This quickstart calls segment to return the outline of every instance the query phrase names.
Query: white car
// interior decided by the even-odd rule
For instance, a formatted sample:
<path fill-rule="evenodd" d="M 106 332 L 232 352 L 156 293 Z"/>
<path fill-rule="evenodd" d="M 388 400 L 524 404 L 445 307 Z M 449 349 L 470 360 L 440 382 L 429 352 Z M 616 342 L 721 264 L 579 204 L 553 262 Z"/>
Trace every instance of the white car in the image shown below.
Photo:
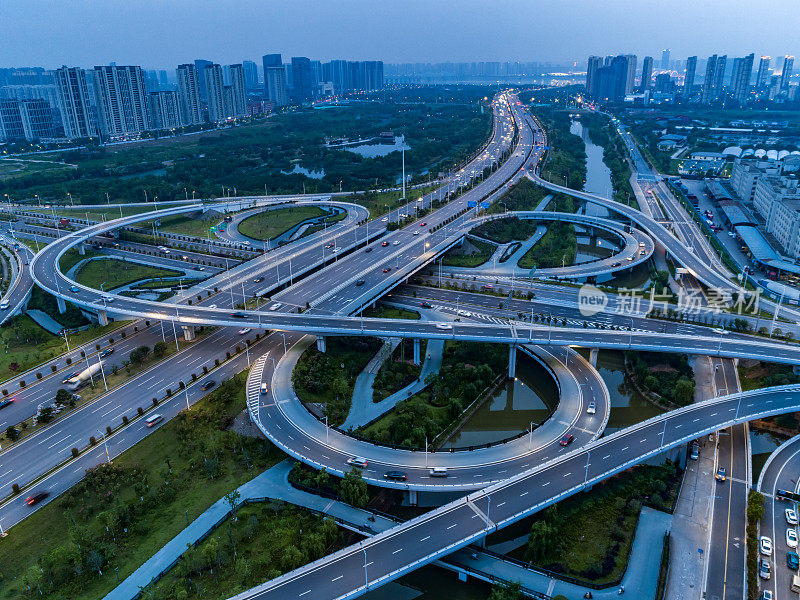
<path fill-rule="evenodd" d="M 383 217 L 381 220 L 381 222 L 388 222 L 388 217 Z"/>
<path fill-rule="evenodd" d="M 761 554 L 767 556 L 771 556 L 772 552 L 772 541 L 769 537 L 765 536 L 761 536 L 759 540 L 759 546 Z"/>
<path fill-rule="evenodd" d="M 587 414 L 595 414 L 596 412 L 596 404 L 593 400 L 592 402 L 589 402 L 587 409 Z"/>
<path fill-rule="evenodd" d="M 400 242 L 398 240 L 394 240 L 392 243 L 392 245 L 397 246 L 395 245 L 399 245 Z"/>
<path fill-rule="evenodd" d="M 787 508 L 784 512 L 787 524 L 792 525 L 798 525 L 798 517 L 796 511 L 792 508 Z"/>
<path fill-rule="evenodd" d="M 242 328 L 244 329 L 240 329 L 238 332 L 239 335 L 244 335 L 248 334 L 251 330 L 251 328 Z"/>
<path fill-rule="evenodd" d="M 365 468 L 368 466 L 368 462 L 366 458 L 360 457 L 353 457 L 347 460 L 347 462 L 349 465 L 361 468 Z"/>
<path fill-rule="evenodd" d="M 279 302 L 270 306 L 269 309 L 271 311 L 275 311 L 281 308 L 283 305 L 283 304 Z"/>
<path fill-rule="evenodd" d="M 798 536 L 796 530 L 793 528 L 787 528 L 786 533 L 786 544 L 788 547 L 793 549 L 798 547 Z"/>
<path fill-rule="evenodd" d="M 421 233 L 417 230 L 416 229 L 413 233 L 414 236 L 417 236 Z"/>
<path fill-rule="evenodd" d="M 435 328 L 442 330 L 451 330 L 453 326 L 447 323 L 437 323 Z"/>

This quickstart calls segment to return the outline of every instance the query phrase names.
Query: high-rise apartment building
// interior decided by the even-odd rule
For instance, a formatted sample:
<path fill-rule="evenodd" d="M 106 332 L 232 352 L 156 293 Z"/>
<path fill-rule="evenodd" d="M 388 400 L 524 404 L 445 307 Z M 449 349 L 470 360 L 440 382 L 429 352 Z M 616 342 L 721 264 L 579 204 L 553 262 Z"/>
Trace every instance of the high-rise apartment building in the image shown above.
<path fill-rule="evenodd" d="M 587 94 L 592 98 L 597 98 L 597 73 L 599 69 L 603 67 L 603 58 L 599 56 L 589 56 L 588 60 L 587 69 L 586 84 Z"/>
<path fill-rule="evenodd" d="M 654 58 L 650 56 L 646 56 L 643 60 L 641 80 L 640 84 L 640 88 L 641 92 L 644 92 L 650 88 L 653 71 Z"/>
<path fill-rule="evenodd" d="M 662 50 L 661 63 L 661 68 L 666 70 L 670 68 L 670 51 L 671 50 L 667 49 Z"/>
<path fill-rule="evenodd" d="M 96 131 L 93 121 L 89 97 L 89 88 L 85 71 L 80 68 L 63 66 L 55 71 L 55 76 L 59 108 L 66 137 L 74 139 L 94 136 Z"/>
<path fill-rule="evenodd" d="M 174 129 L 183 126 L 181 103 L 178 92 L 174 91 L 149 92 L 147 98 L 151 125 L 153 129 Z"/>
<path fill-rule="evenodd" d="M 267 54 L 262 57 L 262 61 L 264 74 L 264 89 L 266 99 L 274 102 L 276 107 L 286 106 L 289 102 L 287 84 L 286 71 L 282 62 L 281 54 Z"/>
<path fill-rule="evenodd" d="M 760 59 L 755 80 L 755 87 L 757 91 L 763 91 L 767 86 L 772 73 L 771 66 L 771 57 L 767 56 L 762 56 Z"/>
<path fill-rule="evenodd" d="M 245 86 L 247 90 L 256 90 L 258 87 L 258 71 L 256 63 L 245 59 L 242 63 L 244 71 L 244 76 Z"/>
<path fill-rule="evenodd" d="M 299 103 L 310 101 L 313 95 L 313 88 L 311 62 L 307 57 L 292 57 L 291 61 L 292 79 L 292 98 L 294 102 Z"/>
<path fill-rule="evenodd" d="M 119 136 L 138 133 L 150 129 L 147 105 L 144 74 L 140 66 L 125 66 L 109 65 L 107 66 L 95 66 L 93 70 L 95 95 L 99 110 L 99 120 L 101 129 L 106 136 Z"/>
<path fill-rule="evenodd" d="M 203 114 L 200 96 L 200 84 L 196 65 L 192 63 L 179 65 L 176 70 L 178 85 L 178 96 L 182 122 L 186 125 L 194 125 L 203 123 Z"/>
<path fill-rule="evenodd" d="M 226 116 L 231 117 L 240 117 L 246 115 L 247 109 L 247 96 L 245 80 L 245 72 L 242 64 L 235 64 L 229 66 L 228 70 L 230 86 L 228 108 L 226 112 Z"/>
<path fill-rule="evenodd" d="M 624 56 L 627 61 L 627 68 L 626 79 L 625 94 L 632 94 L 635 89 L 635 81 L 637 62 L 637 55 L 629 54 Z"/>
<path fill-rule="evenodd" d="M 687 58 L 685 71 L 683 93 L 683 97 L 688 99 L 692 96 L 696 72 L 697 62 L 697 56 L 691 56 Z"/>
<path fill-rule="evenodd" d="M 53 110 L 46 99 L 29 99 L 25 100 L 3 99 L 0 103 L 0 139 L 36 141 L 45 138 L 53 137 L 54 133 Z"/>
<path fill-rule="evenodd" d="M 782 92 L 788 91 L 789 85 L 789 81 L 793 70 L 794 56 L 787 55 L 784 58 L 779 87 Z"/>
<path fill-rule="evenodd" d="M 207 90 L 206 88 L 204 72 L 205 68 L 214 64 L 212 61 L 198 59 L 194 61 L 197 72 L 197 77 L 199 86 L 198 91 L 199 91 L 201 100 L 206 101 L 208 100 Z"/>
<path fill-rule="evenodd" d="M 207 98 L 209 119 L 212 123 L 224 120 L 227 116 L 223 70 L 221 65 L 213 63 L 204 67 L 204 81 L 207 93 Z"/>
<path fill-rule="evenodd" d="M 731 84 L 731 92 L 735 100 L 743 104 L 747 99 L 754 60 L 754 54 L 752 53 L 744 58 L 738 58 L 734 59 L 733 70 Z"/>
<path fill-rule="evenodd" d="M 719 56 L 713 55 L 708 58 L 702 90 L 702 96 L 701 101 L 705 104 L 709 103 L 722 97 L 724 92 L 724 76 L 727 59 L 726 55 Z"/>

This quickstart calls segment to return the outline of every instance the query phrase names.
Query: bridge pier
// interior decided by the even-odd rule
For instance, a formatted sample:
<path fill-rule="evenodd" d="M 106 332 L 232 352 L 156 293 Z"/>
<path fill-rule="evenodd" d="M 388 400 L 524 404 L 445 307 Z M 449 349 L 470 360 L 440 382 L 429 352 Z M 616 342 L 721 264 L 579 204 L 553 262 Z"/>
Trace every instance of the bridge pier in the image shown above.
<path fill-rule="evenodd" d="M 104 326 L 108 325 L 109 320 L 108 322 L 107 312 L 104 310 L 99 310 L 98 313 L 98 319 L 99 325 Z"/>
<path fill-rule="evenodd" d="M 413 339 L 413 364 L 418 366 L 421 362 L 421 339 Z"/>
<path fill-rule="evenodd" d="M 196 338 L 195 327 L 190 325 L 181 325 L 185 341 L 192 341 Z"/>
<path fill-rule="evenodd" d="M 63 298 L 57 297 L 57 305 L 59 313 L 61 314 L 65 313 L 66 309 L 66 304 Z"/>
<path fill-rule="evenodd" d="M 320 352 L 325 353 L 326 351 L 326 338 L 323 336 L 317 336 L 316 340 L 317 350 Z"/>
<path fill-rule="evenodd" d="M 85 245 L 84 243 L 80 243 L 79 245 L 78 243 L 78 252 L 81 256 L 85 255 Z"/>
<path fill-rule="evenodd" d="M 415 490 L 408 490 L 408 501 L 409 505 L 414 506 L 418 505 L 418 492 Z"/>
<path fill-rule="evenodd" d="M 517 349 L 516 345 L 512 344 L 509 347 L 509 359 L 508 376 L 510 379 L 515 377 L 516 367 Z"/>
<path fill-rule="evenodd" d="M 459 581 L 463 582 L 467 582 L 468 578 L 466 571 L 460 570 L 458 572 L 458 577 Z"/>
<path fill-rule="evenodd" d="M 590 350 L 590 362 L 593 367 L 597 367 L 597 359 L 599 351 L 599 349 L 597 348 L 593 348 L 591 349 Z"/>

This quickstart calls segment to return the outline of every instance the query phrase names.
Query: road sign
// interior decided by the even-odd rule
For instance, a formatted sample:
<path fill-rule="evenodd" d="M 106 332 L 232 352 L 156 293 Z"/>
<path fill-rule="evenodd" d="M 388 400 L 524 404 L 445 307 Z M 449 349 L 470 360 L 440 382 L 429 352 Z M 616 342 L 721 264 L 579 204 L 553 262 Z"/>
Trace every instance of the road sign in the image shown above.
<path fill-rule="evenodd" d="M 477 202 L 475 201 L 468 201 L 467 205 L 469 209 L 470 208 L 473 208 L 477 206 Z"/>
<path fill-rule="evenodd" d="M 487 209 L 491 206 L 491 202 L 489 201 L 482 201 L 481 204 L 481 208 Z"/>

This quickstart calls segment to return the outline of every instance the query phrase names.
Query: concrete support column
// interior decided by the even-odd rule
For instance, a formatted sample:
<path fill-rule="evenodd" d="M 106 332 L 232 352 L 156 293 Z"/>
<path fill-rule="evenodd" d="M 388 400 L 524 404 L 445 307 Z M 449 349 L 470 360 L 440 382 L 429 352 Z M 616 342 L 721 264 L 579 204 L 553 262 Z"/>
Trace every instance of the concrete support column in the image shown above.
<path fill-rule="evenodd" d="M 317 336 L 316 340 L 317 348 L 318 351 L 324 353 L 326 352 L 326 338 L 323 336 Z"/>
<path fill-rule="evenodd" d="M 408 499 L 409 505 L 414 506 L 418 504 L 417 490 L 409 490 L 408 493 Z"/>
<path fill-rule="evenodd" d="M 85 245 L 84 243 L 80 243 L 78 246 L 78 251 L 81 256 L 85 255 Z"/>
<path fill-rule="evenodd" d="M 509 347 L 509 359 L 508 378 L 514 378 L 515 376 L 516 367 L 517 349 L 516 345 L 512 344 Z"/>
<path fill-rule="evenodd" d="M 104 326 L 108 325 L 108 320 L 107 313 L 105 310 L 101 310 L 99 311 L 98 312 L 98 319 L 99 325 Z"/>
<path fill-rule="evenodd" d="M 463 582 L 467 582 L 468 578 L 467 572 L 463 571 L 458 571 L 458 577 L 459 581 Z"/>
<path fill-rule="evenodd" d="M 421 362 L 421 339 L 413 339 L 413 364 L 418 366 Z"/>
<path fill-rule="evenodd" d="M 65 301 L 61 298 L 57 296 L 57 305 L 59 313 L 63 314 L 66 310 L 66 305 Z"/>
<path fill-rule="evenodd" d="M 590 362 L 593 367 L 597 367 L 597 359 L 599 351 L 599 349 L 597 348 L 593 348 L 591 349 L 590 350 Z"/>
<path fill-rule="evenodd" d="M 192 341 L 196 338 L 195 327 L 190 325 L 181 325 L 185 341 Z"/>

